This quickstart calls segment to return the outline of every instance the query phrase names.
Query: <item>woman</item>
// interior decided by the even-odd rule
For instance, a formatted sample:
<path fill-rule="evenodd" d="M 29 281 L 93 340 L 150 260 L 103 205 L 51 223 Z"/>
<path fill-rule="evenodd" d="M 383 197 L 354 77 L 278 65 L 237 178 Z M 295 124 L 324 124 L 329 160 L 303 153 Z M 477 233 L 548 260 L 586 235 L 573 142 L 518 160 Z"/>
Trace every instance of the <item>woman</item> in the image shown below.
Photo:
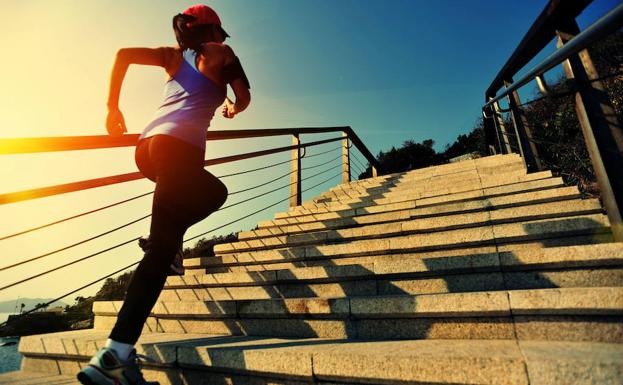
<path fill-rule="evenodd" d="M 117 321 L 105 345 L 78 374 L 78 381 L 89 385 L 136 384 L 147 384 L 138 366 L 134 345 L 138 340 L 144 324 L 164 285 L 171 264 L 183 240 L 184 233 L 189 227 L 205 218 L 224 204 L 228 190 L 221 181 L 204 169 L 206 131 L 217 108 L 223 104 L 222 115 L 229 119 L 246 109 L 250 101 L 249 84 L 238 59 L 230 47 L 222 43 L 229 35 L 222 29 L 220 19 L 214 10 L 204 5 L 195 5 L 174 17 L 173 26 L 179 46 L 155 48 L 126 48 L 118 51 L 111 76 L 106 126 L 110 135 L 119 136 L 127 131 L 118 103 L 122 81 L 130 64 L 154 65 L 163 67 L 169 76 L 165 89 L 164 101 L 139 138 L 135 153 L 136 165 L 145 176 L 156 183 L 152 206 L 149 245 L 129 284 L 123 306 L 119 312 Z M 228 83 L 233 89 L 236 101 L 232 102 L 226 95 Z"/>

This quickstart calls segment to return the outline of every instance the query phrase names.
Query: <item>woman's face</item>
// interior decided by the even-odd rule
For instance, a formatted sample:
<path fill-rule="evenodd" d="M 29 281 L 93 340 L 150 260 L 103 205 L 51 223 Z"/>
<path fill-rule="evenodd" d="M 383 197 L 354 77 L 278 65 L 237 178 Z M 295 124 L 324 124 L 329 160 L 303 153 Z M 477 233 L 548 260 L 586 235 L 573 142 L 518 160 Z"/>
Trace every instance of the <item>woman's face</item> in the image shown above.
<path fill-rule="evenodd" d="M 225 41 L 225 37 L 220 28 L 219 29 L 216 25 L 214 26 L 213 27 L 213 31 L 212 31 L 214 38 L 215 41 L 219 43 L 223 43 Z"/>

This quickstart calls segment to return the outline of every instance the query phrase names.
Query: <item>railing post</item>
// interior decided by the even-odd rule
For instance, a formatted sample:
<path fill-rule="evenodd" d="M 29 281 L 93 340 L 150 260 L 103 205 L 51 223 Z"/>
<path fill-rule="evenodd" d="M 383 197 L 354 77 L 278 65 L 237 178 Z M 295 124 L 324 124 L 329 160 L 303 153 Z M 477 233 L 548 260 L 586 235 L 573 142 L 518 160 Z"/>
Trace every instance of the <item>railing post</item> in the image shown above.
<path fill-rule="evenodd" d="M 516 132 L 518 145 L 527 168 L 528 172 L 536 172 L 542 170 L 542 167 L 537 148 L 532 139 L 532 131 L 525 115 L 519 106 L 521 104 L 519 96 L 517 91 L 513 91 L 508 95 L 509 107 L 511 111 L 512 121 Z M 507 88 L 513 84 L 512 79 L 504 80 L 504 84 Z"/>
<path fill-rule="evenodd" d="M 498 131 L 502 138 L 502 142 L 501 151 L 504 154 L 509 154 L 513 153 L 512 147 L 510 143 L 509 136 L 502 118 L 500 114 L 500 108 L 498 102 L 494 103 L 493 115 L 494 123 Z"/>
<path fill-rule="evenodd" d="M 378 171 L 376 167 L 372 165 L 370 165 L 372 174 L 372 177 L 377 177 L 378 175 Z"/>
<path fill-rule="evenodd" d="M 623 241 L 623 223 L 621 211 L 623 204 L 623 130 L 615 114 L 610 100 L 601 81 L 592 81 L 600 78 L 586 49 L 571 57 L 563 63 L 565 73 L 568 79 L 574 79 L 577 90 L 575 96 L 576 112 L 597 179 L 600 187 L 602 199 L 609 218 L 611 228 L 615 241 Z M 576 21 L 572 20 L 557 30 L 559 48 L 580 32 Z"/>
<path fill-rule="evenodd" d="M 485 135 L 485 139 L 491 155 L 496 155 L 497 153 L 502 151 L 502 144 L 498 130 L 494 120 L 494 113 L 492 108 L 486 108 L 482 110 L 483 118 L 483 128 Z M 486 115 L 488 111 L 489 115 Z M 488 101 L 488 98 L 485 99 Z"/>
<path fill-rule="evenodd" d="M 291 156 L 291 162 L 292 172 L 291 176 L 290 197 L 290 207 L 298 206 L 302 204 L 301 183 L 301 165 L 300 148 L 292 149 Z M 292 137 L 292 145 L 300 146 L 300 139 L 298 134 L 294 134 Z"/>
<path fill-rule="evenodd" d="M 343 139 L 342 140 L 342 183 L 348 183 L 351 181 L 350 172 L 350 163 L 349 148 L 349 144 L 348 133 L 344 131 L 342 134 Z"/>

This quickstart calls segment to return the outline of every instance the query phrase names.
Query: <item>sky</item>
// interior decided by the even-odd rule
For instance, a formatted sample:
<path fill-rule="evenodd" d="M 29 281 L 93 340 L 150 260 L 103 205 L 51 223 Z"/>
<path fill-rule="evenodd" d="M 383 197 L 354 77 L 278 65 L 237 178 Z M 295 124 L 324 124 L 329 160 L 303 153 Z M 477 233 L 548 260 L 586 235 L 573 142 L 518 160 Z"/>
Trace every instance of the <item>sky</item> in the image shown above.
<path fill-rule="evenodd" d="M 252 100 L 250 107 L 231 121 L 215 115 L 210 130 L 351 126 L 373 155 L 409 140 L 433 139 L 438 150 L 470 131 L 479 115 L 485 91 L 547 2 L 543 0 L 508 1 L 490 0 L 396 0 L 382 1 L 360 0 L 215 0 L 207 3 L 219 13 L 224 27 L 232 37 L 227 42 L 241 59 L 251 84 Z M 4 51 L 0 66 L 0 138 L 106 135 L 104 124 L 110 71 L 116 51 L 123 47 L 154 47 L 175 45 L 170 18 L 196 1 L 164 0 L 0 0 L 2 31 L 0 45 Z M 137 171 L 132 147 L 125 148 L 0 156 L 0 194 L 27 189 Z M 21 236 L 0 240 L 0 267 L 24 260 L 84 240 L 150 213 L 151 195 L 116 207 Z M 0 237 L 97 208 L 153 190 L 154 183 L 143 180 L 0 206 Z M 57 297 L 142 258 L 139 248 L 134 242 L 53 273 L 0 292 L 0 301 L 22 297 Z M 162 67 L 131 66 L 124 81 L 120 103 L 130 133 L 140 134 L 158 106 L 166 78 Z M 116 232 L 18 268 L 0 271 L 0 287 L 150 232 L 147 219 Z M 251 202 L 216 213 L 187 231 L 187 239 L 288 197 L 289 189 L 283 189 Z M 206 159 L 291 144 L 289 136 L 266 139 L 233 140 L 207 143 Z M 289 172 L 288 164 L 261 172 L 223 179 L 231 192 L 247 188 Z M 289 159 L 289 152 L 262 158 L 207 168 L 217 176 Z M 258 221 L 272 218 L 275 212 L 288 210 L 285 202 L 247 219 L 213 232 L 209 236 L 253 228 Z M 583 29 L 620 2 L 616 0 L 595 0 L 577 20 Z M 308 150 L 309 155 L 331 150 L 327 154 L 303 161 L 303 168 L 330 161 L 339 155 L 336 142 Z M 303 171 L 303 178 L 326 169 L 327 173 L 303 182 L 303 190 L 339 173 L 337 160 L 324 167 Z M 225 205 L 289 184 L 287 178 L 248 193 L 231 195 Z M 336 176 L 302 196 L 307 200 L 341 182 Z M 556 48 L 553 42 L 519 73 L 526 72 Z M 70 302 L 78 295 L 92 295 L 102 284 L 97 284 L 65 299 Z M 519 91 L 524 101 L 535 93 L 532 84 Z M 324 139 L 332 135 L 304 135 L 303 142 Z M 561 69 L 553 69 L 545 78 L 554 78 Z M 360 161 L 364 156 L 354 151 Z"/>

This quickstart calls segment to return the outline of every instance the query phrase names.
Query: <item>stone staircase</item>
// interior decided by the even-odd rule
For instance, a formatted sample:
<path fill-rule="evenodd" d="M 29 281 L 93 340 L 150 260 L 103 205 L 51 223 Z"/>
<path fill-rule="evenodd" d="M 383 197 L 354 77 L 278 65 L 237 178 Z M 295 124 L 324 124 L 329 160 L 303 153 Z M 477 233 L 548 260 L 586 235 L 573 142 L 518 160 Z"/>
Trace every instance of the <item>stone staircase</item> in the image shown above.
<path fill-rule="evenodd" d="M 185 260 L 186 276 L 170 277 L 145 327 L 137 350 L 151 358 L 144 366 L 147 377 L 165 384 L 409 384 L 623 384 L 623 244 L 613 242 L 607 219 L 597 199 L 582 199 L 577 189 L 546 172 L 527 174 L 521 159 L 515 155 L 488 157 L 342 184 L 267 221 L 259 222 L 257 230 L 240 232 L 238 242 L 215 246 L 217 256 Z M 94 304 L 95 329 L 26 337 L 21 340 L 22 372 L 0 376 L 0 384 L 75 384 L 73 375 L 104 342 L 122 302 L 98 302 Z"/>

